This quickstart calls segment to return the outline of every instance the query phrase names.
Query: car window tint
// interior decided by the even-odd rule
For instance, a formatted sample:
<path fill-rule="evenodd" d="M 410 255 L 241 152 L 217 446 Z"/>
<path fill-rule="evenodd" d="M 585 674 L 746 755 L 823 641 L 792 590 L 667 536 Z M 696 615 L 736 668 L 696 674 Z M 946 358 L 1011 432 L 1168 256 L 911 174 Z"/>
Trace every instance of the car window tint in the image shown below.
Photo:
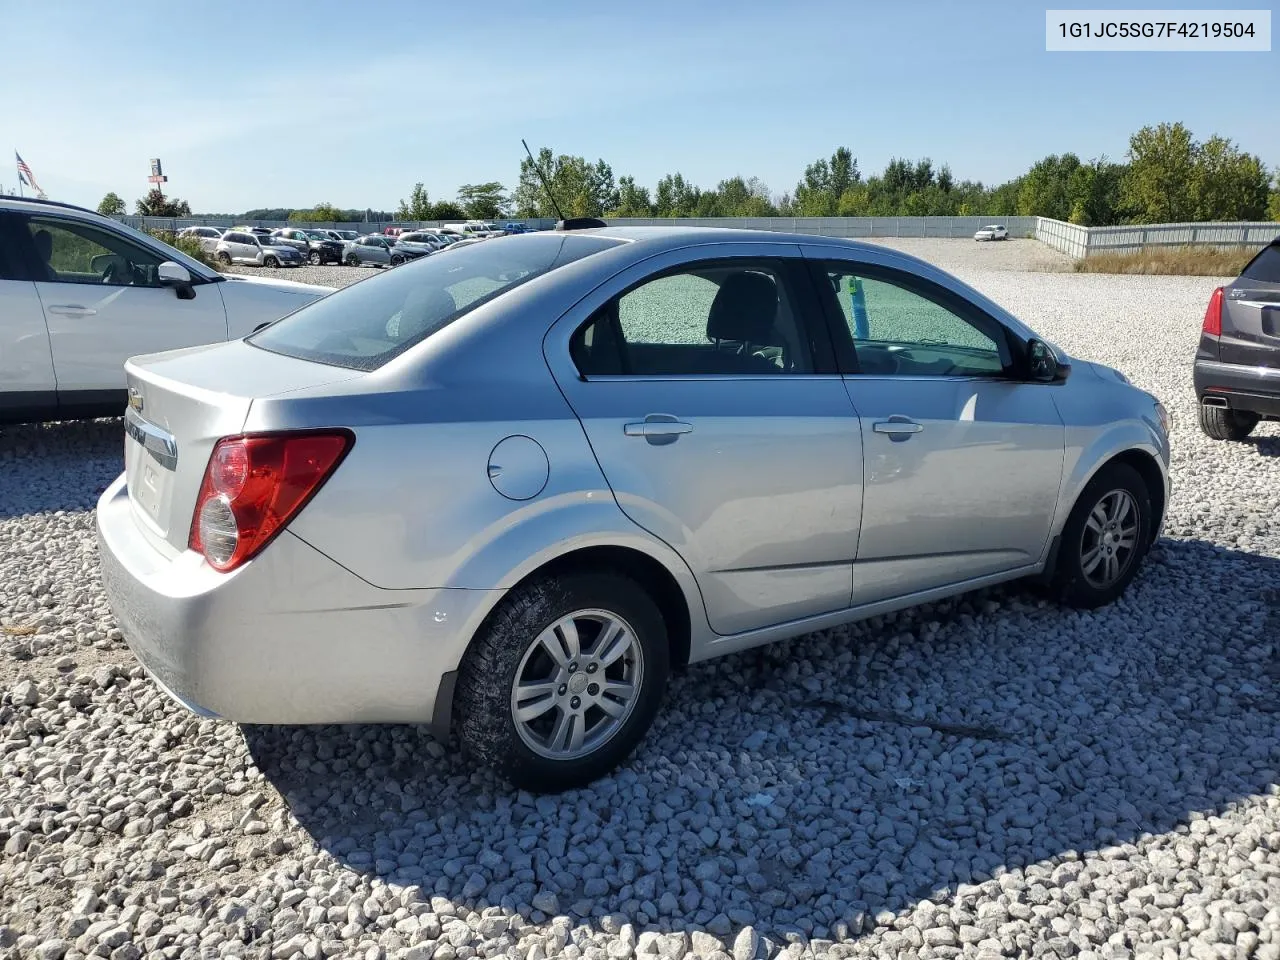
<path fill-rule="evenodd" d="M 1260 282 L 1280 284 L 1280 244 L 1271 244 L 1263 249 L 1245 268 L 1241 274 L 1241 278 Z"/>
<path fill-rule="evenodd" d="M 445 258 L 424 257 L 377 277 L 341 289 L 248 337 L 248 342 L 277 353 L 360 370 L 373 370 L 497 295 L 560 266 L 616 245 L 621 241 L 607 238 L 567 235 L 505 246 L 481 244 Z"/>
<path fill-rule="evenodd" d="M 0 212 L 0 280 L 23 280 L 28 279 L 21 252 L 21 247 L 17 240 L 17 231 L 21 226 L 21 222 Z"/>
<path fill-rule="evenodd" d="M 601 307 L 575 335 L 571 349 L 580 371 L 586 375 L 626 374 L 643 376 L 804 374 L 813 372 L 812 358 L 794 305 L 795 301 L 780 270 L 769 262 L 735 261 L 704 265 L 658 277 L 635 287 Z"/>
<path fill-rule="evenodd" d="M 854 342 L 860 373 L 871 375 L 933 376 L 998 376 L 1004 373 L 1004 363 L 998 343 L 984 331 L 939 302 L 896 283 L 881 279 L 858 276 L 846 270 L 833 269 L 826 271 Z"/>
<path fill-rule="evenodd" d="M 157 268 L 162 260 L 157 253 L 135 244 L 123 237 L 88 224 L 54 218 L 30 217 L 27 224 L 36 253 L 48 281 L 125 286 L 159 286 Z"/>

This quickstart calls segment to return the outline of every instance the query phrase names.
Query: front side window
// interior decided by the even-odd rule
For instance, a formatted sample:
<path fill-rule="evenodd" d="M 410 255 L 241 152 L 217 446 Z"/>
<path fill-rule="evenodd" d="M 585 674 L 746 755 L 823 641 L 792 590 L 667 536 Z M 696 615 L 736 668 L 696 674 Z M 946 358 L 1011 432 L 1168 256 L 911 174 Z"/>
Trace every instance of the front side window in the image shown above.
<path fill-rule="evenodd" d="M 44 280 L 57 282 L 155 287 L 159 285 L 157 269 L 162 260 L 160 255 L 123 237 L 88 224 L 54 218 L 29 217 L 27 226 Z"/>
<path fill-rule="evenodd" d="M 1001 376 L 1007 365 L 1001 346 L 1002 336 L 994 323 L 964 316 L 930 296 L 906 278 L 862 276 L 850 270 L 834 266 L 825 273 L 837 297 L 855 347 L 860 374 L 875 375 L 928 376 Z"/>
<path fill-rule="evenodd" d="M 423 257 L 404 267 L 339 290 L 246 338 L 249 343 L 276 353 L 359 370 L 375 370 L 410 347 L 502 293 L 565 264 L 617 245 L 620 241 L 605 238 L 567 235 L 546 238 L 544 242 L 498 248 L 484 243 L 446 258 Z"/>
<path fill-rule="evenodd" d="M 776 375 L 813 373 L 814 366 L 794 298 L 780 266 L 771 261 L 738 260 L 702 265 L 664 274 L 645 282 L 605 304 L 575 333 L 571 346 L 574 360 L 583 375 L 695 376 L 702 375 Z"/>

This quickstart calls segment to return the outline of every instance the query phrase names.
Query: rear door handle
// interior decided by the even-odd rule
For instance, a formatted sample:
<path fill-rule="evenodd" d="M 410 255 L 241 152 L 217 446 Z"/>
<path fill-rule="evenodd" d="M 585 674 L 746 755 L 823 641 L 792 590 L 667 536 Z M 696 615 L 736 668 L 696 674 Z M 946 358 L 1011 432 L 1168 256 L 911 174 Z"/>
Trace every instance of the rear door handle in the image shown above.
<path fill-rule="evenodd" d="M 650 414 L 641 422 L 626 422 L 623 427 L 624 435 L 632 437 L 643 437 L 651 443 L 658 445 L 674 442 L 679 436 L 693 432 L 693 425 L 666 414 Z"/>
<path fill-rule="evenodd" d="M 77 304 L 59 304 L 57 305 L 51 305 L 46 308 L 50 313 L 75 317 L 96 315 L 96 309 L 90 308 Z"/>
<path fill-rule="evenodd" d="M 913 435 L 923 431 L 923 425 L 906 417 L 900 416 L 891 416 L 888 420 L 874 422 L 873 427 L 874 432 L 888 435 L 891 440 L 898 442 L 907 440 Z"/>

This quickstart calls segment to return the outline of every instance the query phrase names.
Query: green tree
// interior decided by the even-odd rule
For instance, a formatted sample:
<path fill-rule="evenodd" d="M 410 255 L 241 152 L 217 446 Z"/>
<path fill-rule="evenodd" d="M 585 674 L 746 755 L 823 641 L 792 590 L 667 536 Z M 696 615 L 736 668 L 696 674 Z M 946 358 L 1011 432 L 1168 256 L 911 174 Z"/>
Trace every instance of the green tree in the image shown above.
<path fill-rule="evenodd" d="M 1225 220 L 1262 220 L 1268 207 L 1269 175 L 1259 158 L 1241 151 L 1230 141 L 1217 135 L 1196 146 L 1190 189 L 1193 219 L 1200 221 Z"/>
<path fill-rule="evenodd" d="M 654 201 L 654 215 L 660 217 L 691 217 L 696 215 L 702 191 L 678 173 L 663 176 L 657 184 Z"/>
<path fill-rule="evenodd" d="M 479 184 L 463 184 L 458 189 L 458 202 L 464 209 L 468 217 L 476 219 L 493 219 L 503 215 L 508 203 L 505 193 L 505 187 L 499 182 L 493 181 Z"/>
<path fill-rule="evenodd" d="M 359 218 L 347 215 L 352 211 L 342 211 L 328 203 L 321 203 L 310 209 L 291 211 L 286 219 L 292 222 L 309 222 L 314 223 L 337 222 L 359 219 Z M 280 219 L 263 217 L 251 219 Z"/>
<path fill-rule="evenodd" d="M 1129 165 L 1121 185 L 1121 200 L 1136 223 L 1180 222 L 1190 220 L 1195 209 L 1190 187 L 1195 163 L 1196 145 L 1189 130 L 1181 123 L 1162 123 L 1155 127 L 1145 126 L 1130 138 Z"/>
<path fill-rule="evenodd" d="M 430 206 L 430 216 L 422 219 L 435 220 L 456 220 L 465 218 L 468 214 L 461 206 L 451 201 L 438 201 Z"/>
<path fill-rule="evenodd" d="M 127 207 L 124 200 L 114 192 L 108 192 L 99 204 L 97 210 L 100 215 L 113 217 L 124 215 L 127 211 Z"/>
<path fill-rule="evenodd" d="M 613 217 L 636 218 L 652 217 L 653 213 L 649 192 L 647 188 L 637 186 L 633 177 L 629 176 L 624 176 L 618 179 L 618 203 L 608 214 Z"/>
<path fill-rule="evenodd" d="M 419 182 L 414 185 L 408 201 L 400 200 L 396 213 L 396 219 L 406 221 L 420 221 L 432 219 L 432 206 L 423 183 Z"/>
<path fill-rule="evenodd" d="M 1273 220 L 1280 221 L 1280 171 L 1277 171 L 1275 178 L 1275 185 L 1270 194 L 1268 209 L 1268 217 Z"/>
<path fill-rule="evenodd" d="M 178 218 L 191 216 L 191 210 L 186 201 L 166 197 L 157 185 L 143 198 L 137 201 L 135 207 L 136 214 L 140 216 Z"/>
<path fill-rule="evenodd" d="M 1070 152 L 1062 155 L 1050 155 L 1035 163 L 1030 170 L 1022 179 L 1018 194 L 1017 214 L 1027 216 L 1041 216 L 1065 221 L 1070 218 L 1074 199 L 1071 192 L 1072 179 L 1081 165 L 1078 157 Z"/>
<path fill-rule="evenodd" d="M 840 199 L 846 191 L 862 179 L 855 159 L 848 148 L 843 146 L 836 149 L 830 159 L 819 159 L 806 167 L 803 179 L 797 184 L 794 200 L 797 216 L 832 216 L 836 214 Z"/>

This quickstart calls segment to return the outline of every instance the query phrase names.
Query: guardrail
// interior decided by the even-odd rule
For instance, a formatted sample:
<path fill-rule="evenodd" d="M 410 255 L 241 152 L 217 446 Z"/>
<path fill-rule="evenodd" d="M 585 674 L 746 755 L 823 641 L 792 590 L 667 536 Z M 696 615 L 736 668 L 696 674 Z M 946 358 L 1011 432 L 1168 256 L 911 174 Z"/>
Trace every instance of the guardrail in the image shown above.
<path fill-rule="evenodd" d="M 938 217 L 846 217 L 812 218 L 784 217 L 740 218 L 608 218 L 609 225 L 628 226 L 695 226 L 752 229 L 851 238 L 971 238 L 981 227 L 994 223 L 1005 225 L 1013 238 L 1033 235 L 1039 218 L 1030 216 L 1002 218 L 970 216 Z"/>
<path fill-rule="evenodd" d="M 1128 253 L 1151 247 L 1198 245 L 1221 247 L 1261 248 L 1280 236 L 1280 222 L 1211 222 L 1085 227 L 1047 218 L 1038 218 L 1035 236 L 1044 243 L 1075 258 L 1084 258 L 1102 253 Z"/>
<path fill-rule="evenodd" d="M 1102 252 L 1130 252 L 1153 246 L 1199 245 L 1260 248 L 1280 236 L 1280 222 L 1190 223 L 1087 227 L 1045 217 L 1019 216 L 1004 218 L 958 216 L 954 217 L 841 217 L 819 218 L 775 217 L 753 218 L 607 218 L 610 226 L 689 226 L 748 229 L 851 238 L 970 238 L 979 228 L 997 221 L 1015 238 L 1032 237 L 1072 257 L 1083 258 Z M 309 223 L 278 221 L 235 221 L 224 218 L 165 218 L 126 216 L 117 219 L 140 229 L 177 231 L 189 226 L 243 226 L 351 230 L 378 234 L 390 225 L 411 228 L 438 227 L 459 221 L 416 221 Z M 556 221 L 545 218 L 497 218 L 496 223 L 519 222 L 538 229 L 552 228 Z"/>

